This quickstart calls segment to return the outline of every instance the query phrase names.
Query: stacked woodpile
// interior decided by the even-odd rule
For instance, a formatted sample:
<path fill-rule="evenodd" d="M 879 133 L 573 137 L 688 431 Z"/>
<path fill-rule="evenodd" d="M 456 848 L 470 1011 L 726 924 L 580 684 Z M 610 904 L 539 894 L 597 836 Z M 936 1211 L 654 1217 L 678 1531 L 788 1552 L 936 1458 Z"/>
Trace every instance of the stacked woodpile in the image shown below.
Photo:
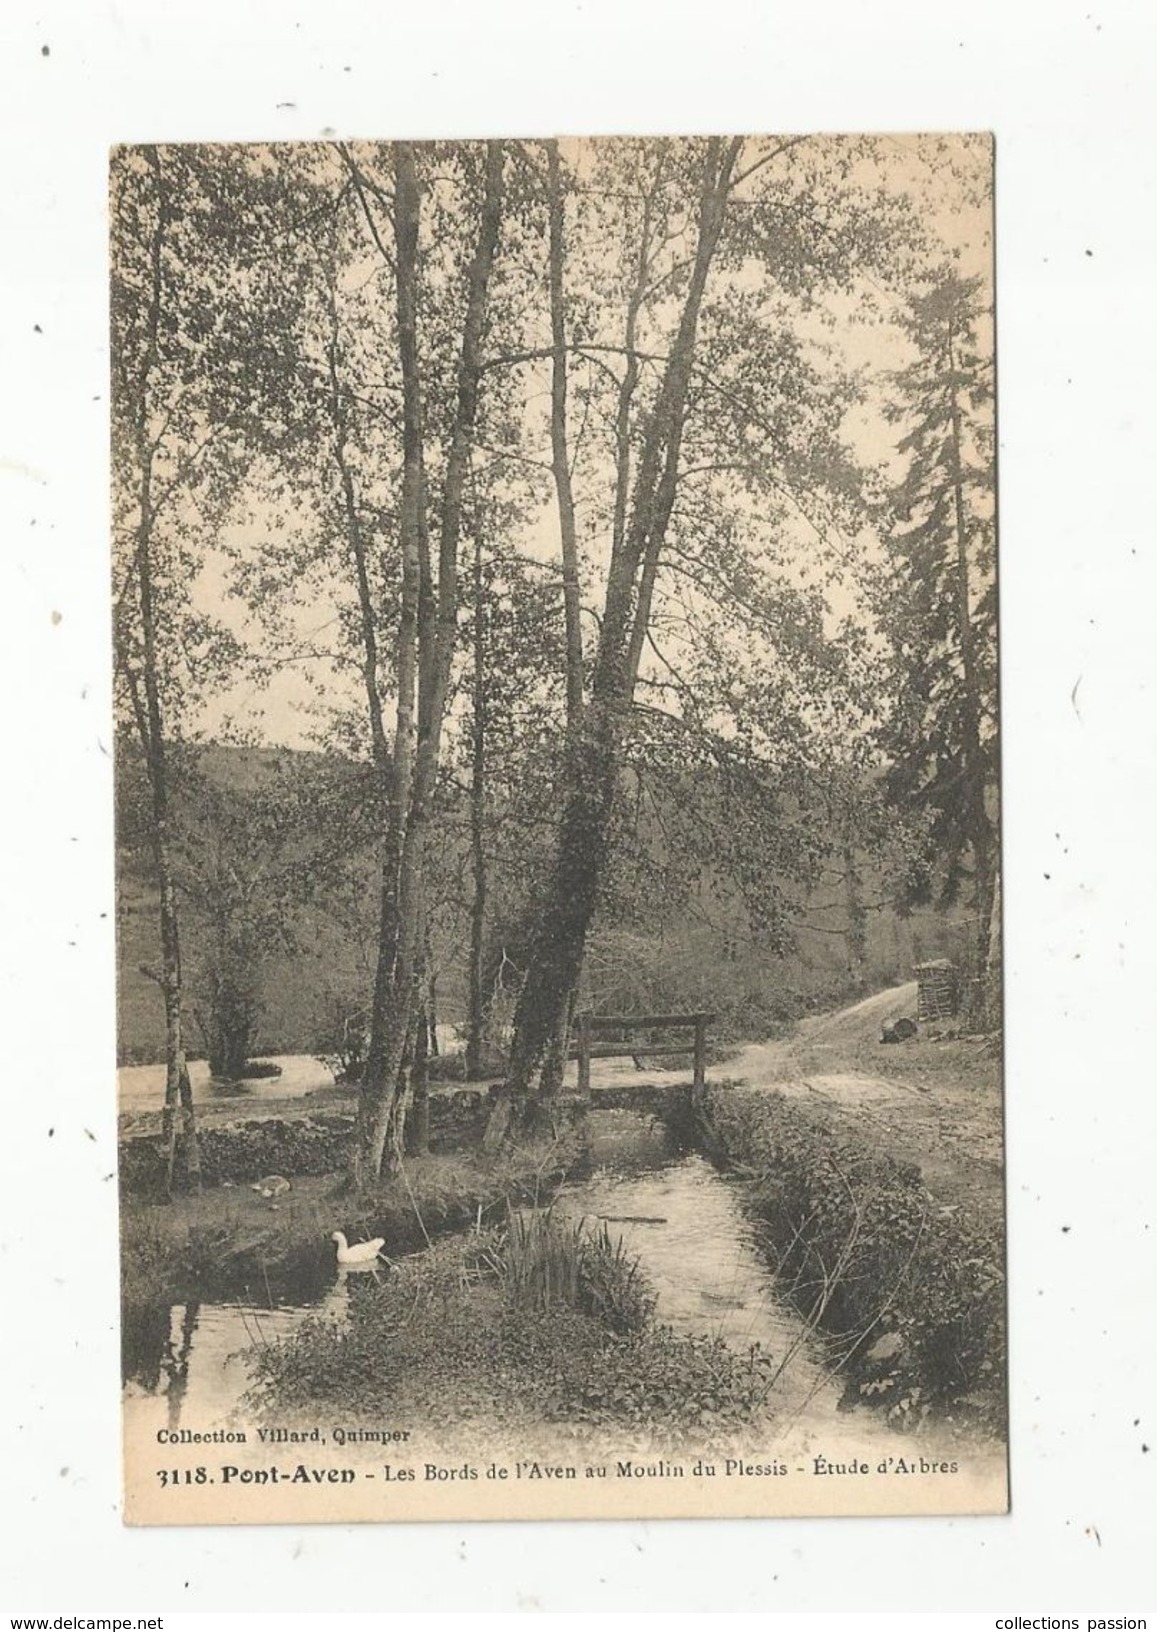
<path fill-rule="evenodd" d="M 960 985 L 957 968 L 949 959 L 938 959 L 915 966 L 914 971 L 918 985 L 917 1021 L 934 1021 L 954 1016 L 959 1008 Z"/>

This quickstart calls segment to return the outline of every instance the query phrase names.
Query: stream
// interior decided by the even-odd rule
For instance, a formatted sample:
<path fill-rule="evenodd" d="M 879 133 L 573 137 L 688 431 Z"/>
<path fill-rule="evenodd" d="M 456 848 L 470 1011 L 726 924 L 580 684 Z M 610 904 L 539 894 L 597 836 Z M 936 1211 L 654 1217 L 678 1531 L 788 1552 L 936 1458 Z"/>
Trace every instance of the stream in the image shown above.
<path fill-rule="evenodd" d="M 838 1445 L 841 1454 L 867 1454 L 873 1447 L 899 1450 L 901 1438 L 868 1408 L 839 1411 L 840 1381 L 826 1369 L 820 1348 L 792 1308 L 777 1298 L 773 1276 L 761 1251 L 754 1224 L 744 1211 L 740 1185 L 717 1171 L 699 1152 L 680 1150 L 665 1125 L 647 1114 L 628 1110 L 595 1110 L 589 1115 L 594 1165 L 590 1176 L 562 1188 L 555 1209 L 621 1236 L 628 1250 L 637 1257 L 657 1296 L 657 1318 L 683 1332 L 719 1336 L 740 1350 L 758 1342 L 782 1367 L 772 1396 L 778 1443 L 799 1452 Z M 228 1426 L 250 1382 L 245 1353 L 288 1334 L 311 1312 L 340 1314 L 358 1277 L 335 1269 L 331 1283 L 309 1302 L 280 1304 L 206 1301 L 158 1308 L 133 1321 L 124 1332 L 125 1428 L 130 1438 L 193 1423 L 199 1429 Z"/>

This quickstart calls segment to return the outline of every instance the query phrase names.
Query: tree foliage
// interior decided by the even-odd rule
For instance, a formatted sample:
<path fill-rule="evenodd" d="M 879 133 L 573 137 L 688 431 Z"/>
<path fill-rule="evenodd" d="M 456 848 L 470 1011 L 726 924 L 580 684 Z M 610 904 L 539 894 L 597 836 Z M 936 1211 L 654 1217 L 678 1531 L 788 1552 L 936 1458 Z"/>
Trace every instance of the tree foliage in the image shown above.
<path fill-rule="evenodd" d="M 914 166 L 950 185 L 940 145 L 864 139 L 690 139 L 126 149 L 114 163 L 115 466 L 120 666 L 125 717 L 156 736 L 133 685 L 152 665 L 164 738 L 191 734 L 203 695 L 234 696 L 239 681 L 295 694 L 315 744 L 364 768 L 355 825 L 377 879 L 331 884 L 372 944 L 365 979 L 369 1038 L 359 1122 L 359 1183 L 402 1152 L 412 1039 L 428 1032 L 430 990 L 447 958 L 469 963 L 476 1064 L 485 1002 L 499 990 L 514 1003 L 507 1084 L 512 1124 L 550 1109 L 592 934 L 629 935 L 714 906 L 769 950 L 787 947 L 808 895 L 825 879 L 846 879 L 862 938 L 862 856 L 890 870 L 901 843 L 883 798 L 926 824 L 950 896 L 969 858 L 980 895 L 992 892 L 993 635 L 991 473 L 982 289 L 967 278 L 929 279 L 942 249 L 908 192 Z M 895 328 L 915 286 L 901 325 L 913 360 L 888 385 L 902 479 L 889 518 L 855 424 L 882 420 L 881 368 L 853 362 L 847 333 Z M 252 965 L 268 905 L 221 890 L 224 961 Z M 887 591 L 870 604 L 862 585 L 878 568 L 881 525 L 891 566 Z M 891 653 L 892 705 L 882 721 L 880 638 Z M 141 561 L 157 588 L 150 621 L 140 609 Z"/>
<path fill-rule="evenodd" d="M 950 270 L 913 301 L 903 326 L 916 356 L 894 379 L 889 416 L 903 431 L 897 447 L 905 468 L 891 498 L 888 599 L 881 621 L 891 643 L 895 702 L 883 735 L 890 762 L 888 789 L 898 805 L 925 817 L 925 844 L 909 884 L 910 898 L 954 903 L 965 891 L 976 920 L 974 974 L 983 982 L 996 884 L 996 801 L 999 743 L 996 697 L 997 613 L 995 571 L 995 507 L 991 316 L 979 278 L 964 279 Z"/>

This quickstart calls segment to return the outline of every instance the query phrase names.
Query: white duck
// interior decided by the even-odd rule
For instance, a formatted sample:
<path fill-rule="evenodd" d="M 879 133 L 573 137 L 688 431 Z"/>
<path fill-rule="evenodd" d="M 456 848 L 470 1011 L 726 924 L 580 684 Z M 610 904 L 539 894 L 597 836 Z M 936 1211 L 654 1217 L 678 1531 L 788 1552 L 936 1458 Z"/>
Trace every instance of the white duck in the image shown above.
<path fill-rule="evenodd" d="M 344 1233 L 339 1230 L 333 1232 L 331 1238 L 337 1244 L 337 1263 L 345 1267 L 367 1267 L 375 1263 L 381 1255 L 381 1250 L 384 1245 L 384 1238 L 376 1238 L 350 1246 Z"/>

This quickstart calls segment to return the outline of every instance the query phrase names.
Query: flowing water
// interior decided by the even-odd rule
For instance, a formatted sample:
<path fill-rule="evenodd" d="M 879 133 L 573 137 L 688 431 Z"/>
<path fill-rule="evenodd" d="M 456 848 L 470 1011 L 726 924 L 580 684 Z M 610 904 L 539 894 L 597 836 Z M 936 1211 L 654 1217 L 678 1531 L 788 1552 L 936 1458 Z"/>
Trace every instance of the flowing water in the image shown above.
<path fill-rule="evenodd" d="M 831 1423 L 842 1391 L 797 1313 L 777 1296 L 774 1278 L 759 1245 L 755 1224 L 744 1211 L 740 1190 L 698 1152 L 681 1151 L 662 1122 L 631 1111 L 594 1111 L 590 1117 L 595 1171 L 585 1183 L 566 1189 L 559 1198 L 558 1210 L 607 1227 L 639 1261 L 656 1294 L 656 1317 L 682 1333 L 716 1335 L 741 1352 L 758 1343 L 779 1368 L 775 1386 L 776 1415 L 815 1425 Z"/>
<path fill-rule="evenodd" d="M 554 1205 L 567 1216 L 605 1225 L 637 1257 L 657 1296 L 657 1318 L 686 1333 L 717 1335 L 742 1351 L 757 1342 L 780 1369 L 771 1403 L 778 1426 L 777 1442 L 797 1452 L 838 1445 L 842 1454 L 861 1454 L 884 1442 L 897 1451 L 900 1439 L 874 1414 L 864 1409 L 837 1414 L 842 1386 L 799 1316 L 779 1298 L 752 1220 L 745 1214 L 739 1185 L 723 1176 L 699 1153 L 680 1150 L 668 1130 L 656 1119 L 635 1111 L 591 1112 L 594 1166 L 589 1178 L 565 1187 Z M 144 1311 L 126 1325 L 124 1336 L 126 1426 L 133 1435 L 194 1424 L 199 1429 L 228 1425 L 250 1383 L 245 1354 L 291 1332 L 311 1312 L 339 1315 L 363 1278 L 336 1269 L 328 1290 L 308 1303 L 202 1302 Z"/>

